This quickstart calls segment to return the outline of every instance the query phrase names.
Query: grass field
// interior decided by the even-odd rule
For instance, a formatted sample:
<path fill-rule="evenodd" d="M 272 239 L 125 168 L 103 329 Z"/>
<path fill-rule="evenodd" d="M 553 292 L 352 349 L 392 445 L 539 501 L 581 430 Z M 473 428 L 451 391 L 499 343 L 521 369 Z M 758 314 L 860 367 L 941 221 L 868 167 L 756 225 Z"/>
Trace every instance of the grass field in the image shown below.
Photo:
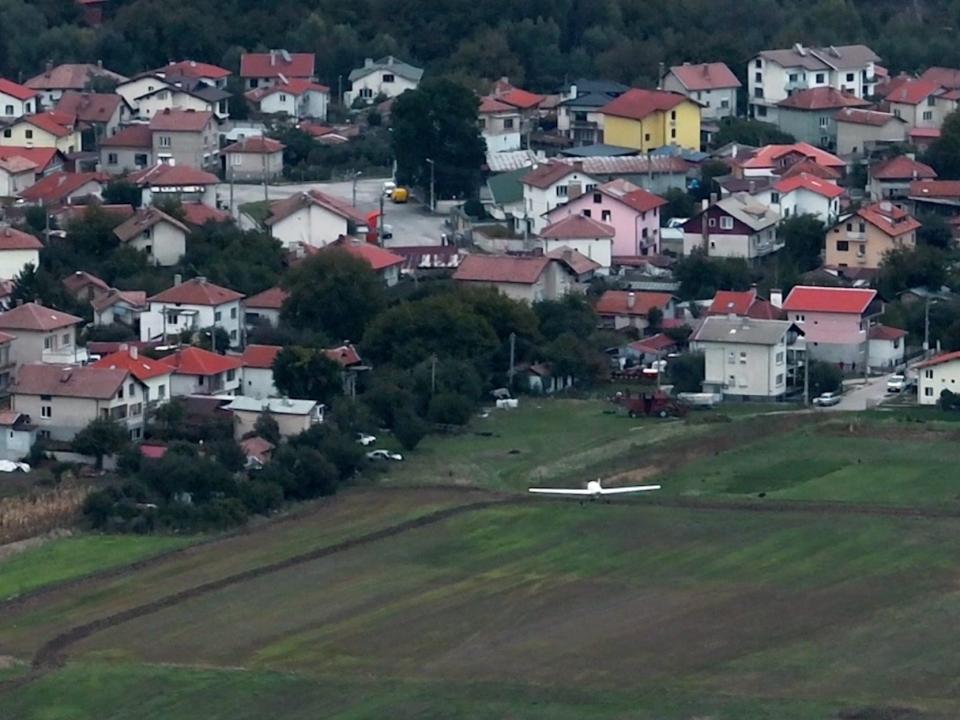
<path fill-rule="evenodd" d="M 936 509 L 956 504 L 957 431 L 947 424 L 897 423 L 873 416 L 804 424 L 778 415 L 711 425 L 629 420 L 606 414 L 600 402 L 546 400 L 477 420 L 469 434 L 432 439 L 384 478 L 387 488 L 359 488 L 233 537 L 188 548 L 129 573 L 87 580 L 0 608 L 0 662 L 0 676 L 23 673 L 39 648 L 62 632 L 106 619 L 65 647 L 66 664 L 22 687 L 0 692 L 0 717 L 21 720 L 286 720 L 394 718 L 669 720 L 943 720 L 960 716 L 960 584 L 960 520 L 947 517 L 900 517 L 870 511 L 873 504 Z M 527 502 L 521 493 L 503 504 L 444 517 L 318 557 L 324 547 L 439 511 L 490 498 L 487 492 L 413 487 L 440 483 L 520 490 L 530 483 L 572 483 L 632 467 L 661 473 L 666 501 L 672 496 L 737 499 L 737 508 L 661 507 L 654 496 L 583 507 L 561 501 Z M 770 500 L 841 500 L 848 506 L 755 512 Z M 40 577 L 70 563 L 55 556 L 35 558 Z"/>

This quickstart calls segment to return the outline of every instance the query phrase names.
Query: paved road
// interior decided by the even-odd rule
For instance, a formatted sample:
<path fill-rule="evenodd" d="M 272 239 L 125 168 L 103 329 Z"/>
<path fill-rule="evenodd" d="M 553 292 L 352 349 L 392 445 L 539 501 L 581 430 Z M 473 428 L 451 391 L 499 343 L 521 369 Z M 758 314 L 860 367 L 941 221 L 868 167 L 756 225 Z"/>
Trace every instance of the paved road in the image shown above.
<path fill-rule="evenodd" d="M 864 384 L 862 379 L 845 381 L 845 391 L 839 404 L 828 408 L 817 408 L 822 411 L 860 411 L 874 407 L 887 396 L 886 387 L 890 373 L 882 376 L 872 377 Z"/>
<path fill-rule="evenodd" d="M 439 245 L 444 231 L 443 218 L 431 215 L 421 204 L 414 202 L 398 205 L 387 200 L 384 204 L 385 223 L 393 229 L 393 238 L 385 243 L 387 247 L 422 245 Z M 268 186 L 269 200 L 276 200 L 314 189 L 352 201 L 353 186 L 351 182 L 288 184 Z M 379 201 L 384 179 L 359 179 L 356 185 L 356 206 L 365 213 L 379 209 Z M 234 189 L 234 202 L 236 207 L 249 202 L 262 201 L 264 197 L 263 185 L 235 184 Z M 218 197 L 225 204 L 229 203 L 230 192 L 228 184 L 220 184 L 217 188 Z M 241 217 L 241 225 L 245 224 Z"/>

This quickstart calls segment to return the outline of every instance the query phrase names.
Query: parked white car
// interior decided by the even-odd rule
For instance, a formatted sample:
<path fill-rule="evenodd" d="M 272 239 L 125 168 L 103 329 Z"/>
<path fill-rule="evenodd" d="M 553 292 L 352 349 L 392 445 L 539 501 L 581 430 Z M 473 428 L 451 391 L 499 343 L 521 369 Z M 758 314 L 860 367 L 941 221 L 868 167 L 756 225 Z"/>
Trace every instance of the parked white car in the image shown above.
<path fill-rule="evenodd" d="M 369 446 L 375 443 L 377 439 L 376 436 L 360 432 L 361 433 L 357 433 L 357 442 L 363 446 Z"/>
<path fill-rule="evenodd" d="M 841 397 L 839 393 L 831 392 L 826 392 L 813 399 L 813 405 L 821 407 L 828 407 L 838 405 L 841 401 Z"/>
<path fill-rule="evenodd" d="M 369 460 L 378 461 L 382 460 L 399 461 L 403 461 L 403 456 L 399 453 L 393 452 L 383 449 L 378 449 L 368 452 L 366 456 Z"/>
<path fill-rule="evenodd" d="M 893 374 L 888 379 L 886 389 L 888 393 L 899 393 L 906 389 L 907 385 L 906 378 L 903 374 Z"/>

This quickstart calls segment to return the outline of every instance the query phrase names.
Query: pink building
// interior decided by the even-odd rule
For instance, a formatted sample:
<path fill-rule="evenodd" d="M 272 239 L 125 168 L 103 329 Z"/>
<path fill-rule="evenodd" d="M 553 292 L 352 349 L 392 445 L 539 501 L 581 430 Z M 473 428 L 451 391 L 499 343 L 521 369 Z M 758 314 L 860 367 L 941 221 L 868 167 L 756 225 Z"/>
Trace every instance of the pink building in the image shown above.
<path fill-rule="evenodd" d="M 548 212 L 547 217 L 549 223 L 553 224 L 570 215 L 580 215 L 591 218 L 614 228 L 612 254 L 616 257 L 635 257 L 659 254 L 660 233 L 660 207 L 667 203 L 664 199 L 623 179 L 618 179 L 599 186 Z"/>
<path fill-rule="evenodd" d="M 864 361 L 869 361 L 868 334 L 871 319 L 883 311 L 882 303 L 874 289 L 797 286 L 790 291 L 783 305 L 787 318 L 803 330 L 808 351 L 811 358 L 828 362 L 842 363 L 853 370 L 862 369 Z"/>

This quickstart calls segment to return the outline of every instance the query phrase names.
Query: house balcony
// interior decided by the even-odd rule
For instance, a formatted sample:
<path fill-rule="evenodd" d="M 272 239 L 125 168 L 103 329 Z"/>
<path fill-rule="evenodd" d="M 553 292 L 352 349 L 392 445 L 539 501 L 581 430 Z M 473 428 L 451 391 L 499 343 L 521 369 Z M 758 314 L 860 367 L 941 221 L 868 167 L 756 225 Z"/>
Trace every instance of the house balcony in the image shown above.
<path fill-rule="evenodd" d="M 86 364 L 89 360 L 86 348 L 77 346 L 52 349 L 43 349 L 41 357 L 41 362 L 48 364 Z"/>
<path fill-rule="evenodd" d="M 807 80 L 800 79 L 792 81 L 788 80 L 784 87 L 788 94 L 794 92 L 808 89 L 809 85 Z"/>

